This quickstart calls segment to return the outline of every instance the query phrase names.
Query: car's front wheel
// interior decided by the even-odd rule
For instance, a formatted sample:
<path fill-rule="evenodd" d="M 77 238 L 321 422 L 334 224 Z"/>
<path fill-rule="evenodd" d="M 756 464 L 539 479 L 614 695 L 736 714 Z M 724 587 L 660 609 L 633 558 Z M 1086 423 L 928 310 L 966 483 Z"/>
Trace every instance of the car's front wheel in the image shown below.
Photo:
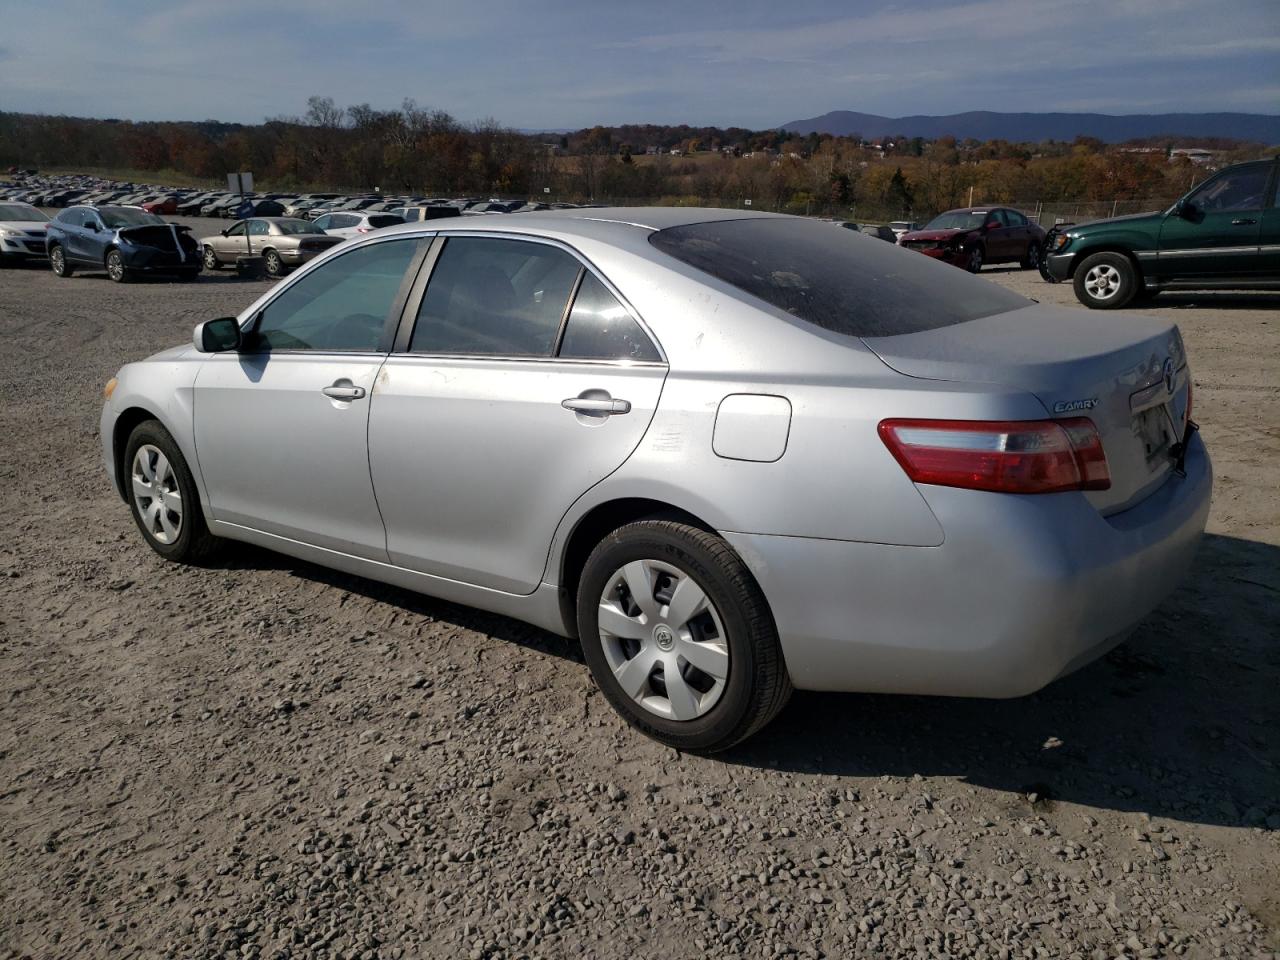
<path fill-rule="evenodd" d="M 203 515 L 194 478 L 178 446 L 164 426 L 155 420 L 147 420 L 134 428 L 125 446 L 122 478 L 133 516 L 148 545 L 166 559 L 188 563 L 200 560 L 215 552 L 221 542 L 209 532 Z"/>
<path fill-rule="evenodd" d="M 761 590 L 745 564 L 722 538 L 687 524 L 657 519 L 631 523 L 611 533 L 589 556 L 580 581 L 577 602 L 579 631 L 586 661 L 609 702 L 633 727 L 679 750 L 707 752 L 725 749 L 753 734 L 776 715 L 792 691 L 773 619 Z"/>
<path fill-rule="evenodd" d="M 1040 264 L 1041 256 L 1041 247 L 1040 243 L 1033 241 L 1029 245 L 1020 263 L 1021 269 L 1038 269 Z"/>
<path fill-rule="evenodd" d="M 1079 301 L 1090 308 L 1099 309 L 1120 309 L 1132 301 L 1138 292 L 1140 283 L 1137 272 L 1130 260 L 1122 254 L 1113 252 L 1101 252 L 1087 257 L 1076 267 L 1073 278 L 1074 291 Z"/>
<path fill-rule="evenodd" d="M 220 264 L 216 254 L 211 245 L 205 245 L 202 256 L 203 265 L 205 270 L 214 271 L 220 269 Z"/>
<path fill-rule="evenodd" d="M 122 254 L 117 250 L 112 249 L 108 252 L 105 259 L 105 266 L 109 278 L 116 283 L 124 283 L 130 279 L 129 273 L 124 263 Z"/>

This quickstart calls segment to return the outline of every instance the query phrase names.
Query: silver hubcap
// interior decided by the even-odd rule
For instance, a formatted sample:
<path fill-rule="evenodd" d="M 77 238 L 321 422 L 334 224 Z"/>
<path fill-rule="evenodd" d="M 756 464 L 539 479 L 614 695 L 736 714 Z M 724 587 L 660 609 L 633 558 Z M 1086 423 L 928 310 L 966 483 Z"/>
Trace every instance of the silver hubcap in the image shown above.
<path fill-rule="evenodd" d="M 216 256 L 211 248 L 206 248 L 204 252 L 204 264 L 206 268 L 212 269 L 217 266 Z"/>
<path fill-rule="evenodd" d="M 624 692 L 646 711 L 669 720 L 688 721 L 704 715 L 716 704 L 724 692 L 730 665 L 728 641 L 718 611 L 693 578 L 674 566 L 657 560 L 636 560 L 613 572 L 601 597 L 598 616 L 600 638 L 607 663 Z"/>
<path fill-rule="evenodd" d="M 145 443 L 136 450 L 131 469 L 131 485 L 135 509 L 149 535 L 162 544 L 171 544 L 179 537 L 182 527 L 183 503 L 175 472 L 164 454 L 155 446 Z"/>
<path fill-rule="evenodd" d="M 1105 300 L 1111 298 L 1119 291 L 1121 283 L 1121 275 L 1116 268 L 1108 264 L 1099 264 L 1089 269 L 1085 277 L 1084 287 L 1092 298 L 1099 300 Z"/>
<path fill-rule="evenodd" d="M 52 256 L 52 265 L 55 272 L 59 273 L 63 272 L 64 266 L 64 256 L 60 247 L 54 249 Z"/>

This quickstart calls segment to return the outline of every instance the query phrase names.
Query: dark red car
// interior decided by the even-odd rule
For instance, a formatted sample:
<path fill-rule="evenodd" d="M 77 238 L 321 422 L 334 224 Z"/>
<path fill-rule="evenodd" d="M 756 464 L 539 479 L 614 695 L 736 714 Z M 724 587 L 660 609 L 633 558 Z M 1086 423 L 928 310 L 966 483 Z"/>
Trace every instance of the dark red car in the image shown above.
<path fill-rule="evenodd" d="M 147 212 L 159 215 L 175 215 L 177 212 L 177 201 L 175 197 L 170 196 L 159 199 L 146 202 L 140 205 Z"/>
<path fill-rule="evenodd" d="M 1014 209 L 995 207 L 953 210 L 940 214 L 921 229 L 903 234 L 898 244 L 976 273 L 987 263 L 1017 262 L 1025 269 L 1037 268 L 1040 262 L 1045 234 L 1042 228 Z"/>

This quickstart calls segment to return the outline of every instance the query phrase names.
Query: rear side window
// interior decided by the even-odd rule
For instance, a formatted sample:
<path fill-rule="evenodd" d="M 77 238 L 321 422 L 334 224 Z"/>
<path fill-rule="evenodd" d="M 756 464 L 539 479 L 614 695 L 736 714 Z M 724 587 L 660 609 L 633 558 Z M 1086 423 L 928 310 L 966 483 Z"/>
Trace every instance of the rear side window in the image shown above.
<path fill-rule="evenodd" d="M 566 358 L 612 360 L 660 361 L 659 354 L 651 341 L 634 319 L 598 278 L 588 272 L 584 277 L 570 312 L 559 355 Z"/>
<path fill-rule="evenodd" d="M 806 322 L 832 332 L 857 337 L 893 336 L 936 329 L 1028 306 L 1031 302 L 989 282 L 922 255 L 849 230 L 832 230 L 828 224 L 797 218 L 758 218 L 699 223 L 665 229 L 649 235 L 650 243 L 661 251 Z"/>
<path fill-rule="evenodd" d="M 448 239 L 428 283 L 411 339 L 410 352 L 512 357 L 527 356 L 550 356 L 580 267 L 575 258 L 553 246 L 533 242 L 491 238 L 455 237 Z"/>

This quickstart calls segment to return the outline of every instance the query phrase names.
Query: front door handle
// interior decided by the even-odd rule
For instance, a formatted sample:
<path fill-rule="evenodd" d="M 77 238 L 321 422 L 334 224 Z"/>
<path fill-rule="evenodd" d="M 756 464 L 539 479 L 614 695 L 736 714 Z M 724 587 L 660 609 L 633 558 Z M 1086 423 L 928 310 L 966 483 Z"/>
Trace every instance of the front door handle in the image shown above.
<path fill-rule="evenodd" d="M 331 385 L 323 388 L 321 392 L 326 396 L 332 399 L 345 401 L 349 401 L 362 398 L 367 394 L 363 387 L 352 385 L 350 381 L 339 381 Z"/>
<path fill-rule="evenodd" d="M 561 405 L 566 409 L 577 412 L 592 414 L 625 414 L 631 412 L 631 405 L 629 401 L 620 399 L 604 398 L 572 397 L 562 401 Z"/>
<path fill-rule="evenodd" d="M 1231 225 L 1254 225 L 1257 223 L 1257 219 L 1248 218 L 1243 218 L 1239 219 L 1235 219 L 1231 221 Z"/>

